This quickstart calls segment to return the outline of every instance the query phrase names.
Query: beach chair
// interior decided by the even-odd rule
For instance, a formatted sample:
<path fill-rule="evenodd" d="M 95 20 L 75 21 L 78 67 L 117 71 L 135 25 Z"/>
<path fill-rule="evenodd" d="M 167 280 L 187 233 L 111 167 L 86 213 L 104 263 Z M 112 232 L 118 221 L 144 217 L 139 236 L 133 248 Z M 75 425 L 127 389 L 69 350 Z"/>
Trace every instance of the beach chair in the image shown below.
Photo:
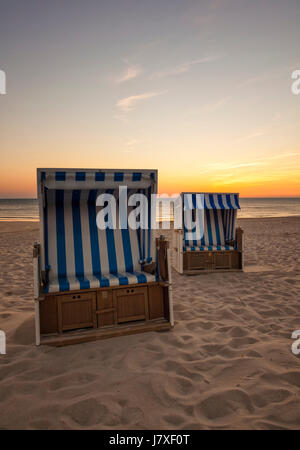
<path fill-rule="evenodd" d="M 127 334 L 169 329 L 174 325 L 173 316 L 170 261 L 168 244 L 162 237 L 154 242 L 151 194 L 157 193 L 157 170 L 37 169 L 37 182 L 40 219 L 40 243 L 35 243 L 33 252 L 34 260 L 34 291 L 36 314 L 36 342 L 57 346 Z M 116 213 L 109 228 L 99 229 L 98 219 L 101 214 L 104 221 L 113 217 L 113 206 Z M 140 221 L 142 216 L 147 226 L 134 229 L 128 225 L 131 220 Z M 114 203 L 109 201 L 107 194 L 113 195 Z M 145 202 L 138 202 L 142 195 Z"/>
<path fill-rule="evenodd" d="M 182 229 L 174 229 L 172 242 L 173 260 L 173 267 L 181 274 L 193 274 L 209 272 L 234 271 L 239 271 L 243 270 L 243 230 L 236 227 L 237 210 L 240 209 L 239 200 L 239 194 L 225 193 L 197 193 L 185 192 L 181 194 L 182 206 L 180 213 L 182 216 Z"/>

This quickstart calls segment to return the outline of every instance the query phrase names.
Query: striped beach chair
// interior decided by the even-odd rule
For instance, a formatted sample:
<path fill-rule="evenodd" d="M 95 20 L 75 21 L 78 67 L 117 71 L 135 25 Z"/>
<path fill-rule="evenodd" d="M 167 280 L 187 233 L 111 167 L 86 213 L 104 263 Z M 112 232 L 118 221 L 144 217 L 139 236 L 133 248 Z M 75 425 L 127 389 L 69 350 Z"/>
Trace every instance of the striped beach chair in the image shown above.
<path fill-rule="evenodd" d="M 173 264 L 175 269 L 180 273 L 197 273 L 210 271 L 233 270 L 243 270 L 243 232 L 240 228 L 236 228 L 237 210 L 240 209 L 239 200 L 239 194 L 233 193 L 191 193 L 185 192 L 181 194 L 183 207 L 182 210 L 182 229 L 175 229 L 173 235 Z"/>
<path fill-rule="evenodd" d="M 156 264 L 157 252 L 167 255 L 164 241 L 155 244 L 151 227 L 151 194 L 157 193 L 157 170 L 108 170 L 38 169 L 38 196 L 40 211 L 40 228 L 41 240 L 39 245 L 35 247 L 35 276 L 37 315 L 37 342 L 42 334 L 57 333 L 61 335 L 66 331 L 84 328 L 93 328 L 97 330 L 98 335 L 105 332 L 106 327 L 120 329 L 120 324 L 142 320 L 146 322 L 161 319 L 162 326 L 171 325 L 172 313 L 170 279 L 162 279 L 160 271 L 165 274 L 169 270 Z M 97 223 L 98 214 L 105 211 L 110 219 L 115 213 L 115 223 L 104 229 L 100 229 Z M 133 229 L 129 225 L 130 216 L 138 220 L 142 215 L 145 219 L 147 227 Z M 143 194 L 147 200 L 140 208 L 130 200 L 134 194 Z M 101 194 L 110 194 L 114 200 L 112 204 L 102 195 L 102 202 L 100 206 L 97 200 Z M 160 264 L 169 265 L 167 259 Z"/>

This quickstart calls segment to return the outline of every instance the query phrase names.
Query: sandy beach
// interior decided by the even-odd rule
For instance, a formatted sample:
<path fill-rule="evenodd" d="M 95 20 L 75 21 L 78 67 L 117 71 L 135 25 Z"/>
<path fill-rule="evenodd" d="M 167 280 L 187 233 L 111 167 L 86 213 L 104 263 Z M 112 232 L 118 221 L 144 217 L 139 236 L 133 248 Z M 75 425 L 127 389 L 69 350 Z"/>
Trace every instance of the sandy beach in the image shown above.
<path fill-rule="evenodd" d="M 0 355 L 0 428 L 5 429 L 163 429 L 300 429 L 300 357 L 291 352 L 292 332 L 300 328 L 299 294 L 300 290 L 300 217 L 265 219 L 240 219 L 239 224 L 245 231 L 245 272 L 209 274 L 187 277 L 173 273 L 174 310 L 176 326 L 171 332 L 150 333 L 128 336 L 61 348 L 34 345 L 34 306 L 32 288 L 32 244 L 38 237 L 38 222 L 0 222 L 0 328 L 7 334 L 7 355 Z"/>

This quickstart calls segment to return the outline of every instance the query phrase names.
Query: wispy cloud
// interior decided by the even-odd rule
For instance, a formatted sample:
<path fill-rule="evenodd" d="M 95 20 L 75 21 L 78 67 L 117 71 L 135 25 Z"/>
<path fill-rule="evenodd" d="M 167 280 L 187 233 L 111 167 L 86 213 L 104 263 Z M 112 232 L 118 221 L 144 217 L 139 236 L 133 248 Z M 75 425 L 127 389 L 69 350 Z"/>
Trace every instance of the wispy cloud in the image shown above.
<path fill-rule="evenodd" d="M 270 123 L 256 129 L 254 129 L 252 133 L 242 136 L 238 137 L 236 140 L 237 143 L 245 142 L 246 141 L 264 136 L 266 136 L 274 133 L 274 130 L 278 130 L 281 125 L 281 116 L 280 112 L 275 112 L 272 119 Z"/>
<path fill-rule="evenodd" d="M 268 82 L 276 80 L 286 76 L 287 73 L 289 73 L 293 66 L 288 65 L 286 66 L 280 67 L 275 69 L 268 72 L 260 73 L 259 75 L 247 78 L 242 81 L 237 87 L 241 88 L 249 86 Z"/>
<path fill-rule="evenodd" d="M 140 140 L 135 138 L 131 138 L 133 139 L 130 139 L 124 143 L 125 148 L 122 152 L 129 153 L 136 149 L 136 145 L 140 143 L 142 141 Z"/>
<path fill-rule="evenodd" d="M 198 59 L 196 59 L 191 61 L 185 62 L 172 68 L 168 68 L 161 71 L 158 71 L 153 73 L 148 77 L 151 79 L 158 79 L 170 76 L 179 75 L 184 73 L 189 72 L 194 65 L 207 63 L 215 61 L 223 57 L 220 55 L 212 55 L 210 56 L 205 57 Z"/>
<path fill-rule="evenodd" d="M 212 104 L 207 106 L 207 110 L 211 112 L 215 112 L 216 111 L 226 104 L 230 99 L 232 97 L 228 96 L 223 98 L 222 98 L 216 102 Z"/>
<path fill-rule="evenodd" d="M 236 142 L 240 143 L 243 142 L 259 137 L 263 136 L 267 134 L 267 131 L 265 130 L 259 130 L 257 131 L 252 133 L 248 135 L 242 136 L 236 139 Z"/>
<path fill-rule="evenodd" d="M 291 157 L 300 156 L 300 152 L 291 152 L 287 153 L 284 153 L 275 155 L 268 157 L 268 159 L 273 160 L 287 158 Z"/>
<path fill-rule="evenodd" d="M 134 138 L 132 139 L 131 139 L 126 142 L 125 141 L 125 146 L 130 147 L 132 147 L 141 142 L 140 141 L 140 140 Z"/>
<path fill-rule="evenodd" d="M 137 77 L 142 73 L 142 70 L 140 66 L 136 65 L 131 65 L 133 66 L 129 66 L 120 76 L 115 79 L 116 83 L 122 83 L 128 81 Z"/>
<path fill-rule="evenodd" d="M 243 169 L 250 169 L 246 172 L 252 173 L 252 167 L 255 172 L 255 168 L 262 166 L 267 166 L 273 163 L 271 162 L 277 160 L 282 160 L 286 159 L 285 166 L 291 162 L 290 158 L 296 157 L 300 157 L 300 152 L 287 152 L 279 154 L 265 156 L 263 157 L 254 159 L 253 161 L 235 162 L 219 162 L 207 164 L 206 167 L 199 173 L 214 173 L 213 179 L 218 179 L 231 178 L 237 175 L 235 171 L 243 171 Z M 282 167 L 283 162 L 282 161 L 281 166 Z"/>
<path fill-rule="evenodd" d="M 143 101 L 163 94 L 165 92 L 149 92 L 141 94 L 130 96 L 119 100 L 116 105 L 121 111 L 125 113 L 135 109 L 136 105 L 141 102 Z"/>
<path fill-rule="evenodd" d="M 215 170 L 225 170 L 240 169 L 246 167 L 250 167 L 262 165 L 264 165 L 267 163 L 260 161 L 253 161 L 255 162 L 236 163 L 218 163 L 212 164 L 211 163 L 210 168 L 213 168 Z"/>
<path fill-rule="evenodd" d="M 241 82 L 238 87 L 245 87 L 251 85 L 268 81 L 274 77 L 270 74 L 263 74 L 258 76 L 249 78 Z"/>

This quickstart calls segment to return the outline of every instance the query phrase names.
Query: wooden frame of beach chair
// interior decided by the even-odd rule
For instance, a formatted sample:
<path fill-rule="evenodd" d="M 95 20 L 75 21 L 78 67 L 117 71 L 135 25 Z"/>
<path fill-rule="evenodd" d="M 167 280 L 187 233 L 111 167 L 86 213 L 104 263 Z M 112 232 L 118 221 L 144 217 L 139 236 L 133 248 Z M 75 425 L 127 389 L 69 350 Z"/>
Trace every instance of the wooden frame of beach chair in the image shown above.
<path fill-rule="evenodd" d="M 151 195 L 157 193 L 157 170 L 71 169 L 37 169 L 37 181 L 40 218 L 40 243 L 35 243 L 33 253 L 35 313 L 36 317 L 36 345 L 45 344 L 59 346 L 129 334 L 151 331 L 168 330 L 174 326 L 170 258 L 170 252 L 167 241 L 162 237 L 154 242 L 151 226 Z M 99 211 L 109 212 L 107 201 L 98 206 L 97 197 L 104 193 L 113 194 L 118 218 L 113 228 L 99 229 L 96 222 Z M 135 214 L 135 218 L 145 215 L 148 227 L 136 230 L 128 226 L 130 214 Z M 144 194 L 148 201 L 142 205 L 138 200 L 134 203 L 128 202 L 133 194 Z M 120 213 L 121 203 L 126 205 L 126 227 L 120 225 Z"/>
<path fill-rule="evenodd" d="M 240 209 L 239 200 L 239 194 L 225 193 L 207 193 L 185 192 L 181 193 L 182 201 L 182 217 L 183 229 L 173 229 L 172 244 L 172 257 L 174 269 L 181 274 L 190 274 L 190 275 L 209 272 L 242 271 L 244 262 L 243 263 L 244 240 L 243 231 L 240 227 L 236 228 L 237 209 Z M 195 232 L 197 226 L 201 236 L 196 236 L 192 239 L 186 234 Z"/>

